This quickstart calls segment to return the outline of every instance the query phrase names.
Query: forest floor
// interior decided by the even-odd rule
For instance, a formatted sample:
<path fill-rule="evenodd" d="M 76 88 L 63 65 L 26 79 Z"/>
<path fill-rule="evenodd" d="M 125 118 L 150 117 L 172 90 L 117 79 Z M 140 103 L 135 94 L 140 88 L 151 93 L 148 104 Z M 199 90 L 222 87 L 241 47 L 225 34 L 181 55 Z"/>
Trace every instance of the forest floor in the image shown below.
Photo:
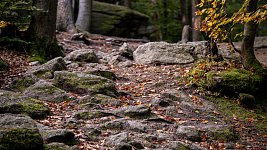
<path fill-rule="evenodd" d="M 127 117 L 121 118 L 116 115 L 112 115 L 104 118 L 96 118 L 89 120 L 79 122 L 79 126 L 68 128 L 74 132 L 79 142 L 79 149 L 110 149 L 109 144 L 109 139 L 117 140 L 124 137 L 123 133 L 127 133 L 127 139 L 134 141 L 140 142 L 146 149 L 163 149 L 175 147 L 180 142 L 188 146 L 193 149 L 266 149 L 267 145 L 267 131 L 259 132 L 254 125 L 258 121 L 251 117 L 244 121 L 240 119 L 233 113 L 229 116 L 220 111 L 215 104 L 207 100 L 197 88 L 179 80 L 186 76 L 188 72 L 193 66 L 193 64 L 183 65 L 142 65 L 134 63 L 131 67 L 120 67 L 113 65 L 109 65 L 110 70 L 115 73 L 118 78 L 116 81 L 117 89 L 128 94 L 119 98 L 122 105 L 121 107 L 106 104 L 101 107 L 113 114 L 123 108 L 131 106 L 136 107 L 143 105 L 148 106 L 153 114 L 157 116 L 156 118 L 134 119 L 132 120 Z M 72 41 L 69 34 L 61 32 L 58 36 L 59 43 L 71 51 L 88 48 L 109 53 L 116 51 L 126 41 L 130 47 L 135 48 L 142 44 L 146 41 L 103 36 L 101 35 L 92 35 L 90 38 L 90 44 L 88 45 L 80 41 Z M 5 85 L 15 78 L 19 77 L 29 68 L 27 55 L 8 50 L 1 48 L 0 52 L 0 56 L 11 65 L 10 71 L 2 74 L 0 84 Z M 46 119 L 38 121 L 52 128 L 66 128 L 65 123 L 73 113 L 77 111 L 74 102 L 63 102 L 61 103 L 48 103 L 53 115 Z M 123 126 L 117 130 L 109 129 L 101 132 L 97 140 L 89 140 L 85 135 L 86 133 L 80 129 L 85 127 L 90 128 L 98 127 L 104 119 L 115 122 L 117 121 L 121 124 L 117 124 L 115 128 L 120 125 Z M 221 138 L 213 139 L 209 138 L 210 134 L 205 129 L 211 130 L 226 127 L 230 127 L 239 135 L 239 139 L 234 139 L 229 141 Z M 267 65 L 267 48 L 259 48 L 255 53 L 257 57 L 263 64 Z M 167 97 L 175 97 L 177 99 L 182 99 L 186 103 L 180 102 L 179 103 L 159 101 L 163 93 Z M 173 95 L 172 91 L 180 93 L 181 94 Z"/>

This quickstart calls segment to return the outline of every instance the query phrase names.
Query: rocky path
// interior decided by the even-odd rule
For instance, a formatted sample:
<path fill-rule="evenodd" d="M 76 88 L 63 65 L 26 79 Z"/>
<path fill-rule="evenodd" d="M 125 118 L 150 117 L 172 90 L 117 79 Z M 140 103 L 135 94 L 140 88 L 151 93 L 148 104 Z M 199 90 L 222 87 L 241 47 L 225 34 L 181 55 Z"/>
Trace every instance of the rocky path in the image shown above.
<path fill-rule="evenodd" d="M 50 61 L 43 65 L 33 64 L 23 77 L 14 81 L 0 91 L 0 111 L 2 115 L 0 119 L 0 124 L 4 129 L 0 128 L 0 135 L 9 135 L 11 129 L 18 129 L 17 124 L 23 124 L 23 128 L 11 133 L 16 134 L 32 131 L 21 139 L 33 138 L 38 128 L 47 149 L 79 149 L 85 150 L 100 149 L 116 149 L 120 150 L 145 149 L 179 149 L 266 149 L 267 136 L 245 126 L 234 117 L 227 117 L 218 110 L 216 105 L 205 99 L 200 91 L 190 85 L 180 80 L 192 66 L 188 64 L 180 65 L 140 65 L 132 61 L 132 55 L 130 51 L 146 41 L 129 40 L 116 38 L 93 36 L 88 46 L 82 41 L 73 41 L 67 34 L 63 33 L 59 35 L 60 42 L 69 54 L 64 58 L 59 57 Z M 35 137 L 37 142 L 26 140 L 19 143 L 31 144 L 33 149 L 42 147 L 40 137 Z M 12 115 L 7 113 L 18 113 L 27 115 Z M 4 149 L 1 140 L 0 136 L 0 148 Z M 30 149 L 26 145 L 20 149 Z M 36 123 L 31 118 L 35 119 Z"/>

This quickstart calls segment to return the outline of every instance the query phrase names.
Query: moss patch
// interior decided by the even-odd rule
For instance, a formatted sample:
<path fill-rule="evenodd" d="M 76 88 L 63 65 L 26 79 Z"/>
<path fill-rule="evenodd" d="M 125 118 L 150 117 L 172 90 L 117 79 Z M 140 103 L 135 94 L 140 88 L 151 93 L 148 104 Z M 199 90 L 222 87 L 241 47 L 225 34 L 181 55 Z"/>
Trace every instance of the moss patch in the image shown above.
<path fill-rule="evenodd" d="M 46 117 L 46 116 L 50 114 L 50 110 L 42 101 L 30 98 L 26 100 L 21 102 L 22 103 L 18 103 L 22 106 L 21 108 L 21 112 L 26 114 L 35 119 L 42 119 Z"/>
<path fill-rule="evenodd" d="M 28 87 L 34 84 L 37 80 L 30 76 L 26 76 L 22 78 L 16 80 L 11 83 L 10 88 L 14 90 L 23 91 Z"/>
<path fill-rule="evenodd" d="M 116 75 L 112 72 L 108 71 L 102 71 L 96 70 L 98 71 L 92 71 L 87 73 L 91 74 L 104 77 L 111 80 L 116 80 L 117 79 Z"/>
<path fill-rule="evenodd" d="M 224 130 L 220 130 L 216 131 L 210 133 L 211 135 L 214 139 L 222 141 L 227 142 L 235 141 L 239 139 L 239 135 L 230 129 L 228 128 Z"/>
<path fill-rule="evenodd" d="M 74 148 L 68 146 L 63 144 L 64 143 L 51 143 L 49 144 L 45 144 L 44 146 L 44 150 L 74 150 Z"/>
<path fill-rule="evenodd" d="M 37 119 L 42 119 L 46 117 L 46 116 L 50 114 L 50 110 L 42 101 L 30 98 L 24 100 L 20 100 L 19 102 L 8 103 L 4 105 L 1 109 L 2 112 L 0 113 L 9 113 L 20 114 L 24 114 L 28 115 L 32 118 Z"/>
<path fill-rule="evenodd" d="M 50 47 L 44 47 L 44 43 L 48 43 L 45 41 L 32 41 L 29 49 L 29 53 L 31 57 L 30 56 L 30 61 L 39 61 L 40 63 L 44 63 L 48 60 L 59 56 L 64 56 L 64 53 L 62 47 L 59 46 L 57 42 L 52 43 L 48 46 Z"/>
<path fill-rule="evenodd" d="M 220 73 L 211 72 L 207 73 L 206 87 L 209 89 L 217 91 L 225 95 L 236 95 L 239 93 L 246 93 L 253 94 L 259 91 L 264 81 L 263 77 L 260 76 L 248 71 L 241 69 L 231 69 L 233 70 L 218 72 Z"/>
<path fill-rule="evenodd" d="M 100 112 L 81 112 L 79 113 L 78 113 L 74 116 L 78 119 L 89 120 L 91 119 L 104 117 L 106 115 Z"/>
<path fill-rule="evenodd" d="M 65 90 L 69 91 L 73 91 L 77 93 L 86 94 L 84 93 L 97 94 L 103 94 L 111 96 L 116 97 L 117 93 L 115 86 L 115 84 L 110 80 L 105 78 L 87 74 L 79 73 L 61 72 L 62 73 L 55 74 L 55 85 Z"/>
<path fill-rule="evenodd" d="M 3 129 L 5 130 L 3 135 L 1 136 L 0 141 L 0 149 L 3 150 L 35 150 L 39 149 L 42 150 L 43 148 L 43 141 L 41 136 L 38 131 L 39 130 L 25 129 Z"/>
<path fill-rule="evenodd" d="M 267 129 L 267 112 L 260 109 L 256 109 L 253 111 L 246 109 L 242 107 L 234 101 L 230 101 L 229 99 L 219 98 L 210 98 L 211 101 L 217 104 L 218 107 L 220 111 L 224 113 L 230 117 L 235 116 L 242 121 L 246 122 L 250 122 L 249 120 L 254 120 L 251 122 L 254 127 L 255 126 L 259 131 L 262 131 L 266 133 Z"/>

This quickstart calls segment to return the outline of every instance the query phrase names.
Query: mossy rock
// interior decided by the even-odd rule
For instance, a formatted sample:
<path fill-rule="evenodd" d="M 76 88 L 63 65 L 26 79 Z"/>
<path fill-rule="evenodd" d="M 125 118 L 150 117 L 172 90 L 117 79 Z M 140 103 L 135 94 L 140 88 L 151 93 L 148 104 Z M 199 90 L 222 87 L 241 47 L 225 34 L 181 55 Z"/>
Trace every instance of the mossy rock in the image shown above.
<path fill-rule="evenodd" d="M 1 92 L 0 99 L 1 99 L 0 106 L 0 113 L 6 113 L 21 114 L 25 114 L 35 119 L 42 119 L 46 117 L 46 116 L 50 114 L 50 110 L 42 101 L 35 99 L 25 97 L 20 94 L 7 91 L 0 91 Z"/>
<path fill-rule="evenodd" d="M 26 99 L 27 100 L 20 102 L 22 103 L 18 103 L 18 105 L 21 105 L 20 113 L 29 115 L 31 117 L 35 119 L 42 119 L 46 117 L 50 114 L 50 110 L 42 101 L 35 99 L 30 98 Z"/>
<path fill-rule="evenodd" d="M 90 95 L 84 96 L 84 97 L 80 99 L 79 103 L 82 104 L 110 104 L 115 103 L 117 99 L 106 95 L 100 94 L 96 94 L 94 95 Z"/>
<path fill-rule="evenodd" d="M 92 16 L 92 24 L 91 33 L 96 33 L 106 35 L 118 36 L 123 37 L 137 37 L 142 38 L 143 35 L 144 37 L 144 33 L 140 33 L 141 29 L 147 27 L 148 21 L 148 16 L 145 15 L 137 11 L 132 10 L 126 7 L 105 3 L 94 1 L 93 5 Z"/>
<path fill-rule="evenodd" d="M 42 149 L 43 143 L 42 139 L 39 133 L 38 134 L 38 130 L 24 129 L 6 129 L 4 134 L 3 135 L 0 139 L 0 149 L 3 150 L 31 150 Z"/>
<path fill-rule="evenodd" d="M 111 80 L 115 80 L 118 78 L 116 76 L 113 72 L 107 71 L 95 70 L 97 71 L 89 71 L 88 73 L 95 75 L 104 77 Z"/>
<path fill-rule="evenodd" d="M 88 120 L 96 118 L 99 118 L 107 116 L 107 114 L 97 111 L 82 111 L 84 112 L 79 112 L 75 114 L 75 118 L 84 120 Z"/>
<path fill-rule="evenodd" d="M 91 95 L 98 94 L 102 94 L 110 96 L 115 97 L 118 95 L 115 85 L 115 83 L 111 80 L 102 77 L 80 72 L 56 71 L 54 75 L 54 84 L 60 88 L 67 91 L 71 91 L 80 94 L 93 94 Z"/>
<path fill-rule="evenodd" d="M 30 98 L 29 98 L 22 101 L 16 103 L 12 103 L 5 105 L 1 108 L 0 108 L 2 113 L 7 113 L 24 114 L 28 115 L 31 117 L 35 119 L 42 119 L 46 117 L 50 114 L 50 110 L 42 101 Z"/>
<path fill-rule="evenodd" d="M 0 57 L 0 71 L 6 71 L 10 66 Z"/>
<path fill-rule="evenodd" d="M 213 90 L 219 92 L 224 95 L 226 95 L 237 96 L 239 92 L 240 93 L 244 93 L 253 94 L 257 93 L 262 87 L 264 83 L 265 82 L 263 77 L 259 75 L 257 75 L 251 72 L 241 69 L 231 69 L 233 70 L 219 72 L 219 73 L 212 72 L 208 72 L 207 75 L 206 85 L 205 85 L 208 89 Z"/>
<path fill-rule="evenodd" d="M 18 91 L 22 92 L 23 91 L 28 87 L 32 85 L 38 81 L 39 79 L 36 77 L 31 75 L 28 75 L 24 76 L 20 78 L 13 80 L 10 85 L 8 85 L 10 89 L 12 89 L 14 91 Z"/>
<path fill-rule="evenodd" d="M 58 143 L 54 142 L 54 143 L 45 144 L 44 146 L 44 150 L 78 150 L 78 147 L 74 146 L 68 146 L 62 143 Z"/>
<path fill-rule="evenodd" d="M 33 85 L 27 88 L 23 93 L 25 95 L 28 97 L 29 97 L 45 101 L 52 102 L 60 102 L 64 101 L 69 100 L 69 98 L 66 92 L 52 85 L 53 84 L 46 81 L 42 80 L 39 81 Z"/>
<path fill-rule="evenodd" d="M 3 150 L 40 150 L 38 149 L 42 150 L 43 148 L 43 141 L 41 136 L 36 126 L 35 121 L 30 118 L 29 116 L 12 114 L 0 114 L 0 149 Z"/>
<path fill-rule="evenodd" d="M 54 71 L 58 71 L 65 70 L 66 68 L 66 64 L 63 58 L 62 57 L 59 57 L 55 58 L 49 61 L 44 64 L 33 68 L 27 71 L 27 74 L 34 75 L 40 78 L 42 78 L 44 75 L 49 74 L 53 75 Z"/>
<path fill-rule="evenodd" d="M 95 50 L 89 49 L 83 49 L 79 50 L 76 50 L 68 54 L 65 58 L 65 60 L 72 61 L 81 62 L 94 63 L 98 63 L 99 61 L 99 60 L 94 51 Z"/>
<path fill-rule="evenodd" d="M 256 101 L 254 96 L 249 94 L 244 93 L 240 93 L 239 96 L 239 100 L 241 105 L 247 108 L 253 108 L 255 105 Z"/>

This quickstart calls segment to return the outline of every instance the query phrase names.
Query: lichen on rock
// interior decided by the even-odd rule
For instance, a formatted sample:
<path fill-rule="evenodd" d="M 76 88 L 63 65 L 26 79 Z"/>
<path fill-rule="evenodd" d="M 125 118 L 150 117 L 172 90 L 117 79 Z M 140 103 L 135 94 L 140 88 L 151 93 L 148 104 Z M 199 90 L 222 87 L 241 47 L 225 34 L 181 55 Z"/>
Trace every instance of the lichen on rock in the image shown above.
<path fill-rule="evenodd" d="M 47 82 L 43 80 L 41 80 L 39 81 L 25 90 L 23 93 L 25 95 L 28 97 L 29 97 L 46 101 L 53 102 L 61 102 L 69 99 L 66 92 L 65 91 L 58 88 L 52 85 L 52 83 Z"/>
<path fill-rule="evenodd" d="M 40 119 L 44 118 L 48 115 L 50 114 L 50 110 L 42 101 L 35 99 L 26 97 L 18 93 L 16 93 L 8 91 L 0 91 L 0 100 L 1 98 L 0 105 L 0 113 L 5 113 L 22 114 L 26 114 L 35 119 Z"/>
<path fill-rule="evenodd" d="M 29 117 L 24 115 L 12 114 L 0 114 L 0 149 L 3 150 L 18 150 L 16 149 L 25 150 L 30 150 L 43 149 L 43 141 L 41 135 L 40 135 L 34 120 L 33 120 Z"/>
<path fill-rule="evenodd" d="M 56 71 L 54 77 L 54 84 L 64 90 L 69 91 L 75 92 L 81 94 L 104 94 L 109 96 L 116 97 L 117 95 L 115 84 L 113 81 L 106 78 L 101 77 L 86 73 L 80 72 L 57 71 Z"/>

